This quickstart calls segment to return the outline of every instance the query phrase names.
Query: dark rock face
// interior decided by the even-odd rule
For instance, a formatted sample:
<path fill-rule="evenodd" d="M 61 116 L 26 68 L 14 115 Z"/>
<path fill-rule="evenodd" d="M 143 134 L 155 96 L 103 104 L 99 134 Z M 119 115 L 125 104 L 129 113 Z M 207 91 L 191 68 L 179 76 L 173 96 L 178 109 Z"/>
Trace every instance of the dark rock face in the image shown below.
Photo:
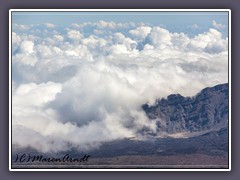
<path fill-rule="evenodd" d="M 173 133 L 186 132 L 194 132 L 212 130 L 216 130 L 228 126 L 228 112 L 229 104 L 228 106 L 229 92 L 228 83 L 204 89 L 194 97 L 184 97 L 179 94 L 174 94 L 170 95 L 166 98 L 160 99 L 156 101 L 155 105 L 151 106 L 145 103 L 142 107 L 145 112 L 151 121 L 156 121 L 159 132 Z"/>

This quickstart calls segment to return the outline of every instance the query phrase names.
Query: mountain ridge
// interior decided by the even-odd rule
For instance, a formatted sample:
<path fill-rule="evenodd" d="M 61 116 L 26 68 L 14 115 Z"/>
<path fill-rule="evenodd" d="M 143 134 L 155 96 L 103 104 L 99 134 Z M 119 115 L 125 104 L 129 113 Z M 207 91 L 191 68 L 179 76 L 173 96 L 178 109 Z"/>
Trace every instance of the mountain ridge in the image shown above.
<path fill-rule="evenodd" d="M 228 104 L 229 92 L 228 83 L 227 83 L 205 88 L 198 93 L 192 97 L 184 97 L 179 94 L 172 94 L 165 98 L 157 99 L 154 105 L 150 105 L 146 104 L 142 105 L 142 108 L 145 112 L 148 117 L 151 121 L 155 121 L 157 125 L 157 133 L 154 134 L 165 133 L 172 134 L 186 132 L 194 132 L 214 130 L 220 129 L 228 126 Z"/>

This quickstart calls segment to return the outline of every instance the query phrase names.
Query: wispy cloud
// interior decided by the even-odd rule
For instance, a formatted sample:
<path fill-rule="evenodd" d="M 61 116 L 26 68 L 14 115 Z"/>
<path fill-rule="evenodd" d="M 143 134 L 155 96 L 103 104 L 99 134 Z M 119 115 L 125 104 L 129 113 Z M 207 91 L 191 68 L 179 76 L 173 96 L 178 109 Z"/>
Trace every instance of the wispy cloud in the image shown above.
<path fill-rule="evenodd" d="M 227 26 L 220 23 L 217 23 L 214 19 L 212 22 L 213 27 L 220 30 L 221 29 L 227 28 L 225 27 Z"/>
<path fill-rule="evenodd" d="M 51 23 L 45 23 L 44 25 L 48 28 L 55 28 L 57 26 Z"/>
<path fill-rule="evenodd" d="M 189 29 L 196 30 L 200 28 L 199 25 L 195 24 L 188 26 Z"/>

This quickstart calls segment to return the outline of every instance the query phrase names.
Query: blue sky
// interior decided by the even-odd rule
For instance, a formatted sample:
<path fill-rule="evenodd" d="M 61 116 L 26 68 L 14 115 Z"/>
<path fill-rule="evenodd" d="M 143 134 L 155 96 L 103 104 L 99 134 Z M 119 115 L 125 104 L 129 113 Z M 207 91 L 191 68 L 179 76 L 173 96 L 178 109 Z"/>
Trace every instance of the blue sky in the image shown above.
<path fill-rule="evenodd" d="M 228 26 L 228 12 L 12 12 L 12 24 L 20 24 L 27 25 L 34 24 L 51 23 L 56 25 L 65 26 L 71 25 L 73 23 L 96 22 L 101 20 L 108 21 L 112 21 L 116 23 L 127 23 L 125 22 L 143 23 L 148 24 L 154 26 L 160 26 L 164 27 L 173 32 L 183 32 L 193 36 L 200 33 L 205 31 L 213 27 L 212 22 L 214 21 L 221 25 Z M 228 28 L 226 28 L 221 30 L 224 36 L 227 36 Z"/>

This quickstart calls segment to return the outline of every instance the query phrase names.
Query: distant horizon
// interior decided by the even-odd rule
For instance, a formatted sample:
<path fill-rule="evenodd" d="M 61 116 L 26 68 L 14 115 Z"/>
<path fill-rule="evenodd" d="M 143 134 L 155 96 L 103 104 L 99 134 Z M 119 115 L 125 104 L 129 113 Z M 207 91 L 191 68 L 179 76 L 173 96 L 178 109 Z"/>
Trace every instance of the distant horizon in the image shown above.
<path fill-rule="evenodd" d="M 218 24 L 223 27 L 228 27 L 228 12 L 186 12 L 135 12 L 118 12 L 117 10 L 112 12 L 48 12 L 12 12 L 12 24 L 32 25 L 50 23 L 60 26 L 68 26 L 75 23 L 79 24 L 84 23 L 96 23 L 102 20 L 102 21 L 120 23 L 132 23 L 141 24 L 143 23 L 150 26 L 160 26 L 164 27 L 168 29 L 172 32 L 180 32 L 189 33 L 190 36 L 194 36 L 198 33 L 201 33 L 207 30 L 213 26 L 213 21 L 215 21 L 217 26 Z M 223 33 L 224 37 L 226 37 L 228 32 L 228 28 L 220 28 L 221 32 Z M 184 21 L 181 20 L 184 19 Z M 191 33 L 188 32 L 191 31 Z"/>

